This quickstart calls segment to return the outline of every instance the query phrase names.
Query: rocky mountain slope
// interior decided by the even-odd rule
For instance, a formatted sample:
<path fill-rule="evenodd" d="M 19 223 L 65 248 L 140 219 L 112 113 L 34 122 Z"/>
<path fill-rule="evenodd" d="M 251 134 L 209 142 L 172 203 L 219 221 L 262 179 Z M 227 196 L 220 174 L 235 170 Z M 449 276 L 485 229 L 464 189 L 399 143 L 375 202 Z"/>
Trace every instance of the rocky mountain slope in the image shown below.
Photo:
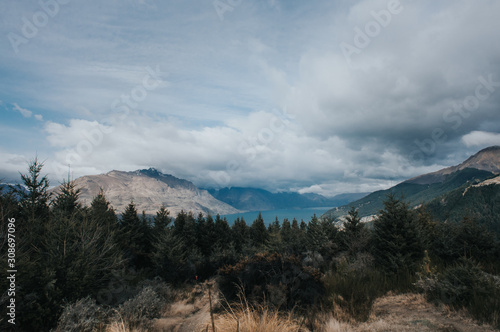
<path fill-rule="evenodd" d="M 343 206 L 329 210 L 322 216 L 333 218 L 338 218 L 347 214 L 350 208 L 354 206 L 358 209 L 360 216 L 367 216 L 377 214 L 383 207 L 383 202 L 389 193 L 394 193 L 397 197 L 403 195 L 406 201 L 415 206 L 420 204 L 429 202 L 438 197 L 446 194 L 465 185 L 477 184 L 494 176 L 500 174 L 500 146 L 494 146 L 482 150 L 475 154 L 459 165 L 450 167 L 434 172 L 418 176 L 403 182 L 389 189 L 374 192 L 361 199 Z"/>
<path fill-rule="evenodd" d="M 81 190 L 80 200 L 88 205 L 99 192 L 101 188 L 115 210 L 119 213 L 123 212 L 129 203 L 133 201 L 139 213 L 144 211 L 148 214 L 154 215 L 162 205 L 170 211 L 171 215 L 175 215 L 182 210 L 191 211 L 197 215 L 200 211 L 204 214 L 223 214 L 238 213 L 239 211 L 231 206 L 216 199 L 205 190 L 201 190 L 189 181 L 177 178 L 171 175 L 161 173 L 155 169 L 150 169 L 131 172 L 118 171 L 114 170 L 105 174 L 79 177 L 75 182 L 75 186 Z M 58 187 L 52 191 L 57 192 Z"/>
<path fill-rule="evenodd" d="M 490 172 L 494 174 L 500 174 L 500 146 L 493 146 L 484 149 L 467 159 L 467 160 L 456 166 L 452 166 L 438 171 L 422 175 L 416 177 L 405 181 L 406 183 L 425 184 L 429 184 L 443 182 L 446 176 L 459 171 L 469 168 L 481 170 Z"/>

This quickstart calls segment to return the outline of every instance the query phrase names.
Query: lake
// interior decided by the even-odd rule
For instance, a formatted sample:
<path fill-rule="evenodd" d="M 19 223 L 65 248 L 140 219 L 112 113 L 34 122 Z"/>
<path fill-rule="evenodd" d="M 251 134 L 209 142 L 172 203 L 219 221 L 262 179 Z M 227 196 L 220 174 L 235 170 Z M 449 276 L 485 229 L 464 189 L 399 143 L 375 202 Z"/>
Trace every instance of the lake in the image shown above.
<path fill-rule="evenodd" d="M 302 219 L 305 223 L 309 222 L 314 214 L 318 217 L 333 207 L 316 207 L 314 208 L 286 209 L 282 209 L 265 211 L 261 211 L 262 217 L 266 225 L 268 225 L 274 221 L 277 217 L 281 224 L 286 217 L 291 223 L 294 218 L 300 223 Z M 253 211 L 235 214 L 221 215 L 227 219 L 231 226 L 238 217 L 243 217 L 247 225 L 251 225 L 255 219 L 257 219 L 259 211 Z"/>

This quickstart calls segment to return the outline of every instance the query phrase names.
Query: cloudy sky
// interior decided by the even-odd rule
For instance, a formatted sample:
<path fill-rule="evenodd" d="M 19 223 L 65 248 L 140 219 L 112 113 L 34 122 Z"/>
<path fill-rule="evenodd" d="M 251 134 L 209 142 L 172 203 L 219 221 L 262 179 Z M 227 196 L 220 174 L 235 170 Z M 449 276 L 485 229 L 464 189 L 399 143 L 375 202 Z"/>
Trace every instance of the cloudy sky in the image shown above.
<path fill-rule="evenodd" d="M 55 186 L 65 178 L 70 164 L 72 177 L 103 173 L 116 169 L 129 171 L 151 166 L 204 187 L 247 186 L 327 194 L 374 191 L 413 176 L 456 164 L 486 146 L 500 144 L 500 1 L 391 1 L 195 0 L 171 1 L 149 0 L 101 1 L 58 0 L 35 1 L 3 1 L 0 6 L 0 179 L 16 180 L 35 156 L 46 163 L 44 169 Z"/>

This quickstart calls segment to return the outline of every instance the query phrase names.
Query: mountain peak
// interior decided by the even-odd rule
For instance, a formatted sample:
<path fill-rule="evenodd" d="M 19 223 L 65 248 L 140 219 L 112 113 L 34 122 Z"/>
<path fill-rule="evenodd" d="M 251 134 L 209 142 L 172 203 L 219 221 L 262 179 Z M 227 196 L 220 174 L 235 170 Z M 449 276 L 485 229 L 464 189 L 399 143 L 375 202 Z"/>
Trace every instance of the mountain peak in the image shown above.
<path fill-rule="evenodd" d="M 494 174 L 500 174 L 500 146 L 491 146 L 477 152 L 459 165 L 449 167 L 430 173 L 418 176 L 405 181 L 405 183 L 424 184 L 430 184 L 442 182 L 447 175 L 469 168 L 490 172 Z"/>
<path fill-rule="evenodd" d="M 164 176 L 164 174 L 156 169 L 157 168 L 149 167 L 151 168 L 147 169 L 136 170 L 135 173 L 139 175 L 140 174 L 155 178 L 157 177 Z"/>
<path fill-rule="evenodd" d="M 465 168 L 474 168 L 491 172 L 496 174 L 500 174 L 500 146 L 492 146 L 481 150 L 456 167 L 459 171 Z"/>

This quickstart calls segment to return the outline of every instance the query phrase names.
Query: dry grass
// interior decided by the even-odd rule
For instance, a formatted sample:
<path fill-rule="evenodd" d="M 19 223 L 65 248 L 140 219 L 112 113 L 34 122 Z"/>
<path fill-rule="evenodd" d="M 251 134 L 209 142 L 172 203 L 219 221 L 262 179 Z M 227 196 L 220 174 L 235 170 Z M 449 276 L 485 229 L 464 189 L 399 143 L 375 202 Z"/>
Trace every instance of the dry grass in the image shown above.
<path fill-rule="evenodd" d="M 314 331 L 329 332 L 410 331 L 495 331 L 490 325 L 479 325 L 464 312 L 458 312 L 451 310 L 445 306 L 436 307 L 428 302 L 422 294 L 393 294 L 389 293 L 375 301 L 368 321 L 362 323 L 354 321 L 348 313 L 338 306 L 328 313 L 318 313 L 311 327 Z M 216 315 L 215 320 L 216 332 L 304 332 L 311 331 L 302 323 L 307 318 L 298 318 L 289 313 L 285 313 L 274 310 L 266 306 L 256 306 L 250 305 L 243 299 L 239 304 L 225 306 L 225 312 Z M 187 299 L 173 304 L 169 311 L 156 323 L 162 323 L 155 326 L 151 331 L 212 331 L 209 313 L 207 293 L 202 293 L 192 305 Z M 118 320 L 108 325 L 105 332 L 143 332 L 146 330 L 129 330 L 124 323 Z M 175 324 L 166 320 L 177 320 Z"/>
<path fill-rule="evenodd" d="M 302 328 L 300 323 L 289 314 L 281 314 L 277 311 L 269 309 L 268 307 L 260 306 L 256 308 L 246 305 L 241 305 L 237 308 L 229 308 L 229 311 L 217 317 L 215 321 L 216 331 L 225 332 L 232 332 L 236 331 L 245 332 L 278 332 L 307 331 L 306 329 Z"/>

